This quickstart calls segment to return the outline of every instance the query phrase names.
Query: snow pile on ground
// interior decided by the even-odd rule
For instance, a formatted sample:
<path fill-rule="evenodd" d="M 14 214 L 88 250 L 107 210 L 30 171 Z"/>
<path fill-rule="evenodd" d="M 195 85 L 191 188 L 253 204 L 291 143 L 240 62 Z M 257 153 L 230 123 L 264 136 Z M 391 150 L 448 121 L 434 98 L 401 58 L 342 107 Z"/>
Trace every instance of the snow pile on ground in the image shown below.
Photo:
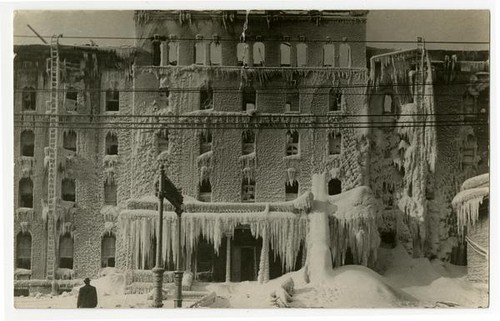
<path fill-rule="evenodd" d="M 91 282 L 91 285 L 95 286 L 97 290 L 98 296 L 119 295 L 124 293 L 126 284 L 125 277 L 124 273 L 119 273 L 116 269 L 112 268 L 107 268 L 100 272 L 101 277 Z"/>

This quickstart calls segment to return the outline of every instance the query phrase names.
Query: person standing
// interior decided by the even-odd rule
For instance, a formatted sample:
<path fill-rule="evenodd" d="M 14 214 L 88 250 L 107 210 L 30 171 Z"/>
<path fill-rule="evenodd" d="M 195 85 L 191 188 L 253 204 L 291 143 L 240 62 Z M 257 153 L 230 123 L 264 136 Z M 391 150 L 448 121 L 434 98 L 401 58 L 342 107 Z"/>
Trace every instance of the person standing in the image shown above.
<path fill-rule="evenodd" d="M 81 287 L 79 291 L 77 304 L 77 308 L 95 308 L 97 305 L 97 294 L 96 289 L 95 287 L 90 285 L 90 279 L 86 277 L 84 281 L 85 285 Z"/>

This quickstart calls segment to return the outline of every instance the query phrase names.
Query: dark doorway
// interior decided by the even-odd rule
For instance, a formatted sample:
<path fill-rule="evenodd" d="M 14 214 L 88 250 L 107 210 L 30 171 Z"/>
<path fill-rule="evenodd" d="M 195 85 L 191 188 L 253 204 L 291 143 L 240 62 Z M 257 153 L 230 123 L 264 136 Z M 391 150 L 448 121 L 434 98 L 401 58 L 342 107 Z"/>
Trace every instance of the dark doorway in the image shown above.
<path fill-rule="evenodd" d="M 251 281 L 256 280 L 256 247 L 241 247 L 241 259 L 240 263 L 241 275 L 241 281 Z"/>

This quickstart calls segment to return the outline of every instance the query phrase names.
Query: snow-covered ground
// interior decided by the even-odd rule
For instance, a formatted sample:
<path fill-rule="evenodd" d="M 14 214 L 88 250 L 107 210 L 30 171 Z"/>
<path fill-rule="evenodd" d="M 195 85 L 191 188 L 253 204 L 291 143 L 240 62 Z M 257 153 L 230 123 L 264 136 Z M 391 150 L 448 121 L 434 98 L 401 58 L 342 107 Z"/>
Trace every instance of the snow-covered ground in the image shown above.
<path fill-rule="evenodd" d="M 423 258 L 413 259 L 405 251 L 401 245 L 393 249 L 380 248 L 377 272 L 362 266 L 349 265 L 334 269 L 325 274 L 322 282 L 305 283 L 304 270 L 286 274 L 265 284 L 254 282 L 193 284 L 193 290 L 199 291 L 216 292 L 217 298 L 211 308 L 272 308 L 270 293 L 281 287 L 279 286 L 290 277 L 294 282 L 294 293 L 289 307 L 357 308 L 426 307 L 465 307 L 469 308 L 486 307 L 488 303 L 488 294 L 486 288 L 466 281 L 466 268 L 445 263 L 437 260 L 433 261 Z M 98 288 L 99 308 L 149 308 L 151 303 L 145 294 L 123 294 L 123 281 L 119 274 L 112 273 L 91 283 Z M 55 297 L 46 296 L 32 297 L 15 297 L 15 308 L 75 308 L 77 289 L 70 293 Z M 165 308 L 173 307 L 172 295 L 164 303 Z M 192 304 L 195 300 L 186 300 L 184 306 Z"/>

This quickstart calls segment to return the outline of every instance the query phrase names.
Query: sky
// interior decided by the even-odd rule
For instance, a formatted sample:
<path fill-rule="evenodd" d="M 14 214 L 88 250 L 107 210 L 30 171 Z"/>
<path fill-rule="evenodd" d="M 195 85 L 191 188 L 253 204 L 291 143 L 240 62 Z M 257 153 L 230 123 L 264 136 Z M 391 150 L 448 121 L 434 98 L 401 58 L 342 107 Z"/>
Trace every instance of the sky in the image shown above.
<path fill-rule="evenodd" d="M 485 10 L 371 10 L 368 16 L 367 27 L 367 40 L 371 41 L 402 40 L 414 40 L 421 35 L 427 41 L 479 41 L 484 42 L 489 40 L 489 12 Z M 67 36 L 105 36 L 134 37 L 134 30 L 133 11 L 16 11 L 14 18 L 14 35 L 34 35 L 26 25 L 30 24 L 38 33 L 45 36 L 60 33 Z M 487 45 L 439 44 L 429 44 L 426 48 L 435 49 L 487 49 Z M 134 44 L 133 40 L 109 40 L 93 39 L 100 46 L 130 46 Z M 415 46 L 412 44 L 376 43 L 370 43 L 369 46 L 400 49 Z M 14 44 L 41 43 L 38 38 L 19 38 L 15 37 Z M 89 39 L 66 39 L 62 38 L 61 43 L 66 44 L 77 44 L 88 43 Z"/>

